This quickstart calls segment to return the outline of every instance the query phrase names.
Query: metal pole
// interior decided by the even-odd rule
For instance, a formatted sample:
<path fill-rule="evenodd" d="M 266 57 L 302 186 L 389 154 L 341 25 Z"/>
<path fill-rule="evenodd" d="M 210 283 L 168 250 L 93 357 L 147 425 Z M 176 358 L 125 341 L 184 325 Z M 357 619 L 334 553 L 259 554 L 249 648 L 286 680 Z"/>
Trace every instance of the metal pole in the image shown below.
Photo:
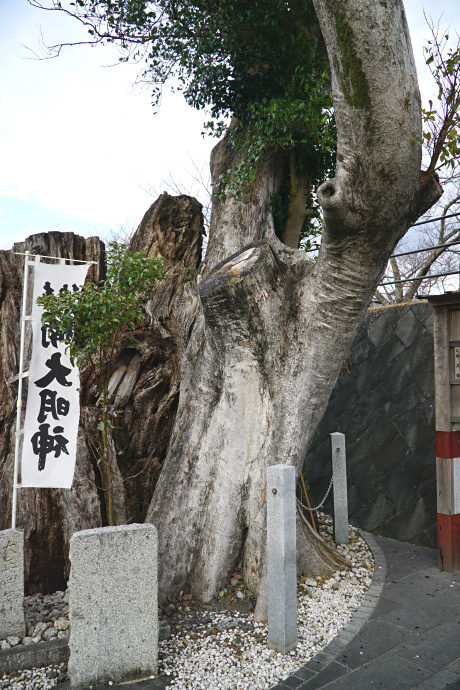
<path fill-rule="evenodd" d="M 23 431 L 20 429 L 21 421 L 22 399 L 22 383 L 24 376 L 23 368 L 24 360 L 25 334 L 25 324 L 27 319 L 26 315 L 28 280 L 28 276 L 29 258 L 30 252 L 25 252 L 22 308 L 21 321 L 20 360 L 18 378 L 18 394 L 17 407 L 15 449 L 13 485 L 12 508 L 12 529 L 16 528 L 17 497 L 18 481 L 19 450 L 20 444 L 20 437 Z M 39 262 L 41 258 L 37 257 L 34 260 Z"/>

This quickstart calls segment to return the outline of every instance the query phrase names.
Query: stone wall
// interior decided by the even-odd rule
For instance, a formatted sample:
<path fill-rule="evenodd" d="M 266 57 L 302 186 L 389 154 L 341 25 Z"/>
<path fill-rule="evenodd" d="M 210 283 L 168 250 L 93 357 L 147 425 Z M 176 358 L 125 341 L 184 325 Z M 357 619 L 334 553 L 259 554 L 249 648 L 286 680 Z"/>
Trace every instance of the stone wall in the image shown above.
<path fill-rule="evenodd" d="M 380 535 L 430 547 L 436 547 L 435 415 L 432 307 L 427 302 L 421 302 L 403 306 L 371 308 L 361 326 L 331 397 L 327 410 L 312 442 L 306 461 L 306 472 L 316 504 L 325 494 L 331 475 L 330 433 L 337 431 L 346 434 L 349 514 L 351 524 Z M 330 498 L 324 507 L 331 512 Z"/>

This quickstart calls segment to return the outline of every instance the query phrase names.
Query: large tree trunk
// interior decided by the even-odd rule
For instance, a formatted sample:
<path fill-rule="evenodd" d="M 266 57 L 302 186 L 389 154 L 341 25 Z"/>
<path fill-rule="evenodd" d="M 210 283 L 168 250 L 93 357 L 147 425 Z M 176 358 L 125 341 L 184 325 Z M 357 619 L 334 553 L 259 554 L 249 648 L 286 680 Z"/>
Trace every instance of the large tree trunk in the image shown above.
<path fill-rule="evenodd" d="M 402 1 L 363 4 L 360 0 L 316 0 L 315 5 L 329 54 L 338 138 L 337 176 L 320 187 L 317 194 L 324 211 L 322 250 L 316 264 L 299 251 L 285 246 L 275 237 L 269 197 L 278 191 L 287 171 L 283 157 L 267 156 L 254 183 L 240 199 L 232 192 L 214 204 L 210 240 L 199 288 L 199 311 L 182 367 L 179 407 L 168 453 L 147 517 L 158 527 L 160 548 L 160 596 L 177 595 L 182 589 L 206 600 L 214 594 L 241 560 L 246 584 L 259 595 L 258 616 L 264 617 L 266 516 L 266 466 L 277 463 L 293 464 L 299 473 L 309 444 L 349 348 L 395 244 L 414 221 L 442 193 L 434 180 L 423 188 L 419 187 L 421 152 L 418 140 L 421 128 L 420 96 Z M 211 166 L 214 185 L 218 185 L 220 174 L 239 162 L 226 137 L 213 151 Z"/>

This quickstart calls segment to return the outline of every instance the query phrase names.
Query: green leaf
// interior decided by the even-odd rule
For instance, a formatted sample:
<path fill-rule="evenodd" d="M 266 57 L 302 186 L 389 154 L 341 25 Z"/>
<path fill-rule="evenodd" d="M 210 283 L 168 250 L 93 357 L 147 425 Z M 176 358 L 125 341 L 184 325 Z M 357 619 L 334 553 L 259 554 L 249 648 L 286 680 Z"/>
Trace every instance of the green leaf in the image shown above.
<path fill-rule="evenodd" d="M 123 332 L 128 335 L 127 331 L 144 318 L 139 294 L 155 282 L 163 278 L 165 261 L 158 259 L 149 259 L 142 253 L 129 252 L 126 246 L 111 242 L 107 250 L 107 277 L 105 283 L 98 285 L 87 282 L 80 291 L 39 297 L 37 303 L 44 307 L 41 323 L 48 328 L 56 328 L 65 334 L 64 341 L 72 361 L 77 361 L 79 366 L 92 366 L 91 361 L 99 362 L 94 372 L 99 393 L 101 394 L 113 363 L 114 353 L 112 349 L 121 339 Z M 99 424 L 98 429 L 104 430 Z"/>

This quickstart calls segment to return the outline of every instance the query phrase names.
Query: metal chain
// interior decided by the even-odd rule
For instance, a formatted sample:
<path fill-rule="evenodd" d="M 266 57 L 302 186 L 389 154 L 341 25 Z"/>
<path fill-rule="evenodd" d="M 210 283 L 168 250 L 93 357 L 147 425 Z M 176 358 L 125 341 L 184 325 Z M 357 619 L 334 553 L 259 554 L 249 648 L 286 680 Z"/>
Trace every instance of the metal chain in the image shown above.
<path fill-rule="evenodd" d="M 300 500 L 301 499 L 296 499 L 298 504 L 305 510 L 311 512 L 317 512 L 324 504 L 329 494 L 333 484 L 334 478 L 334 477 L 333 473 L 326 493 L 324 497 L 320 503 L 316 507 L 312 508 L 310 508 L 304 505 Z"/>

